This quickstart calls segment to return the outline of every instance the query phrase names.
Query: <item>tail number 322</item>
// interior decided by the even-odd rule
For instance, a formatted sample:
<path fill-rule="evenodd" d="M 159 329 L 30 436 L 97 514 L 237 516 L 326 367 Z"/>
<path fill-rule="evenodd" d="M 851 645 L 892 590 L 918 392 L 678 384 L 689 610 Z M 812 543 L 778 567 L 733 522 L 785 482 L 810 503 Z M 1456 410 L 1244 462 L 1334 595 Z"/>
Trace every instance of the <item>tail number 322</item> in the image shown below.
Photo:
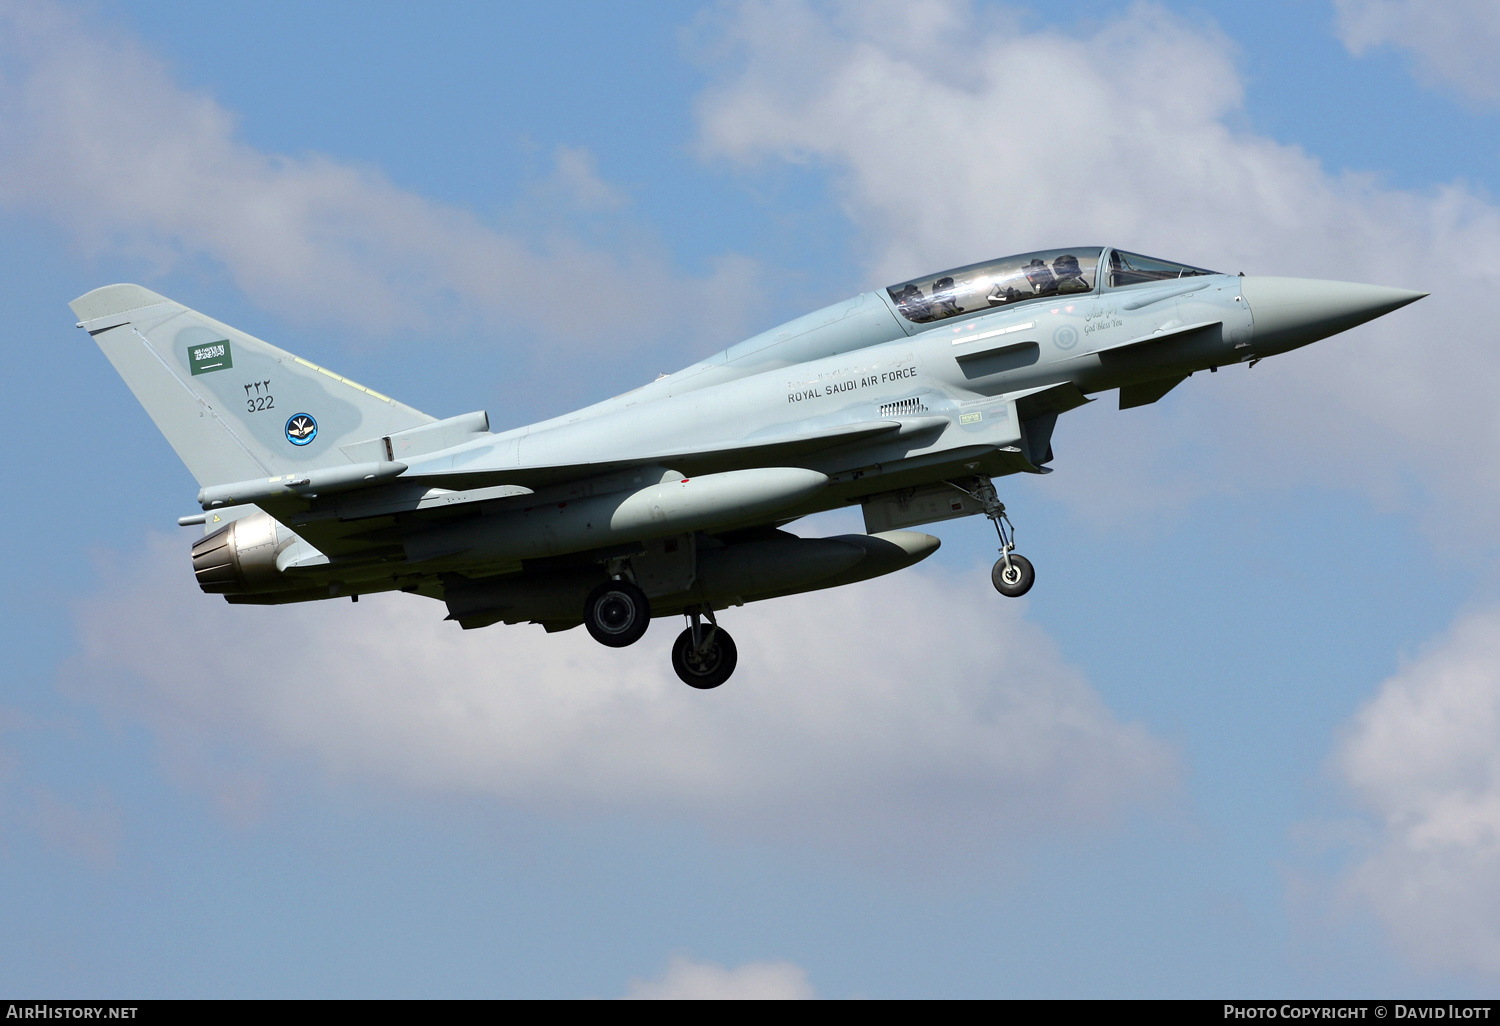
<path fill-rule="evenodd" d="M 267 380 L 249 383 L 243 386 L 246 393 L 247 412 L 252 413 L 274 409 L 274 396 L 269 393 L 270 382 Z"/>

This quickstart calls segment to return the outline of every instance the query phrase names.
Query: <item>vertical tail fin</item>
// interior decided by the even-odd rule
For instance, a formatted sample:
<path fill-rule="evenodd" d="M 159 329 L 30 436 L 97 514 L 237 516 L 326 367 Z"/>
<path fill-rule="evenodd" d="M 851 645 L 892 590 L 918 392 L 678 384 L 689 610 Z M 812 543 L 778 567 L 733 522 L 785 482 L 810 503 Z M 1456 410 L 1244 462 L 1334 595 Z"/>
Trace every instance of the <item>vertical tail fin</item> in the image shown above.
<path fill-rule="evenodd" d="M 201 486 L 206 486 L 353 462 L 340 448 L 432 422 L 434 418 L 134 284 L 118 284 L 93 290 L 70 304 L 82 327 L 93 337 Z"/>

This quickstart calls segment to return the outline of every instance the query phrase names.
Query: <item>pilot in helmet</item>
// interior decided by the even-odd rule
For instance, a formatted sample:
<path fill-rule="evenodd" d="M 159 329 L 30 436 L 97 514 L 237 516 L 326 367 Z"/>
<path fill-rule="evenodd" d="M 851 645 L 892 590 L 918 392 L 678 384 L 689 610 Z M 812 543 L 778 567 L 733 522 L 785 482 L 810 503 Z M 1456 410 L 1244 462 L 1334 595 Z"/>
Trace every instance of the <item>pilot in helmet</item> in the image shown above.
<path fill-rule="evenodd" d="M 1056 292 L 1063 293 L 1085 292 L 1090 291 L 1090 286 L 1084 278 L 1076 256 L 1066 253 L 1053 260 L 1052 271 L 1056 278 Z"/>
<path fill-rule="evenodd" d="M 1039 258 L 1034 258 L 1023 268 L 1024 272 L 1036 295 L 1049 295 L 1057 292 L 1057 282 L 1052 273 L 1045 262 Z"/>
<path fill-rule="evenodd" d="M 958 306 L 956 302 L 955 279 L 951 276 L 945 276 L 936 280 L 933 285 L 932 301 L 937 308 L 937 317 L 945 317 L 964 312 L 964 307 Z"/>

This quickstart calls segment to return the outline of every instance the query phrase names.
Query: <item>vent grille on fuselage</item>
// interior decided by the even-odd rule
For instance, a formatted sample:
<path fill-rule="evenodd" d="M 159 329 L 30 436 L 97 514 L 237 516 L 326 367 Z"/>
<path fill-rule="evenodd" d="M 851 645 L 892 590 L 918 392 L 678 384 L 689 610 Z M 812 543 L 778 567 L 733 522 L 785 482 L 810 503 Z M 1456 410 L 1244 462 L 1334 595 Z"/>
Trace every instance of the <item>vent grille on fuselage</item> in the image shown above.
<path fill-rule="evenodd" d="M 919 397 L 912 397 L 906 399 L 881 405 L 878 412 L 881 417 L 895 417 L 930 412 Z"/>

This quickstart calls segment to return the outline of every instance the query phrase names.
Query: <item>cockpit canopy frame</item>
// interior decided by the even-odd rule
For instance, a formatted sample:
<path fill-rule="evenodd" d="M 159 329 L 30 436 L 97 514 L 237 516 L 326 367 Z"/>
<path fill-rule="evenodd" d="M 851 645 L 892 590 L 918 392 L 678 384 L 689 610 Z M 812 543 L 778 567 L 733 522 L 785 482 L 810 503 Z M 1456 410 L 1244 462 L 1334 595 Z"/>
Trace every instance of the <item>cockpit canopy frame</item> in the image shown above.
<path fill-rule="evenodd" d="M 1111 248 L 1097 246 L 1037 251 L 986 261 L 928 275 L 887 287 L 886 293 L 899 314 L 913 324 L 928 324 L 954 317 L 989 311 L 1024 302 L 1100 292 L 1101 278 L 1104 290 L 1185 277 L 1220 273 Z"/>

